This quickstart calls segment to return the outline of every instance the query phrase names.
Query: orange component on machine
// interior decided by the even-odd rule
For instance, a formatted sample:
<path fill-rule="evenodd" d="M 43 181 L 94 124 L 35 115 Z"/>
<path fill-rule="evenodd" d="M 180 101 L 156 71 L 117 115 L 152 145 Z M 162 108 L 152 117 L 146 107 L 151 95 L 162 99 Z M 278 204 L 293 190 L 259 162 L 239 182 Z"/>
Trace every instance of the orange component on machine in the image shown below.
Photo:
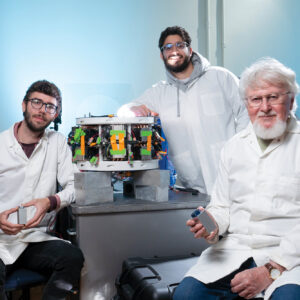
<path fill-rule="evenodd" d="M 152 135 L 148 135 L 147 138 L 147 151 L 150 151 L 151 153 L 151 147 Z"/>
<path fill-rule="evenodd" d="M 80 141 L 81 155 L 84 156 L 85 154 L 85 137 L 86 136 L 82 135 L 81 134 Z"/>
<path fill-rule="evenodd" d="M 123 151 L 125 148 L 125 134 L 122 132 L 117 132 L 112 134 L 110 139 L 113 152 L 114 151 Z M 119 143 L 117 143 L 116 136 L 117 138 L 117 134 L 119 138 Z"/>

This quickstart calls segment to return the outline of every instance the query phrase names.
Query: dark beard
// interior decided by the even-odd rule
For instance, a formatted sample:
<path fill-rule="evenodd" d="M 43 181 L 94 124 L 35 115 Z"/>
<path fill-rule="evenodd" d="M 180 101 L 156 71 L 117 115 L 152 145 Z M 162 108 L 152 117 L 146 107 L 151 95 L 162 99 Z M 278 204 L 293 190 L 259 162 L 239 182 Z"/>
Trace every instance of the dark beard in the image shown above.
<path fill-rule="evenodd" d="M 43 126 L 39 127 L 33 126 L 35 125 L 31 122 L 30 117 L 27 111 L 27 107 L 24 113 L 23 111 L 24 120 L 28 128 L 33 132 L 43 133 L 46 128 L 48 127 L 51 122 L 51 121 L 47 123 Z"/>
<path fill-rule="evenodd" d="M 182 72 L 186 70 L 190 62 L 190 58 L 189 56 L 185 56 L 185 58 L 182 64 L 180 65 L 175 65 L 175 66 L 168 64 L 167 59 L 163 58 L 164 63 L 166 68 L 169 72 L 178 73 Z"/>

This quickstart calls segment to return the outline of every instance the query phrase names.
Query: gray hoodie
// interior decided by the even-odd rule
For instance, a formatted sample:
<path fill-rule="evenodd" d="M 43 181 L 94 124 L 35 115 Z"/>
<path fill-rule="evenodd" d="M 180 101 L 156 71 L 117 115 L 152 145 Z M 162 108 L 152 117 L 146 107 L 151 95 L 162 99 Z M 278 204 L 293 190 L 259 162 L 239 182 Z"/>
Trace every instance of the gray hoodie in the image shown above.
<path fill-rule="evenodd" d="M 198 53 L 193 51 L 191 59 L 194 68 L 192 73 L 190 77 L 186 80 L 182 80 L 178 79 L 172 75 L 172 73 L 167 70 L 166 71 L 167 80 L 171 85 L 175 85 L 177 88 L 177 115 L 179 118 L 180 114 L 180 108 L 179 93 L 179 89 L 183 91 L 184 92 L 188 91 L 187 90 L 193 82 L 200 78 L 206 71 L 210 65 L 209 61 Z"/>

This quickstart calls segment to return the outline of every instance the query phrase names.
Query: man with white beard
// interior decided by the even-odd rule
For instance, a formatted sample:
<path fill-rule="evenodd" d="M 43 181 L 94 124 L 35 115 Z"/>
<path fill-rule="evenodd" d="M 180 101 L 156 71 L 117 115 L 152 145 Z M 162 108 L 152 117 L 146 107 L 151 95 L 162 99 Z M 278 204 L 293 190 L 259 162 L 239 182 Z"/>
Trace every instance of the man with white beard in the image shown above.
<path fill-rule="evenodd" d="M 184 279 L 175 291 L 174 300 L 219 299 L 250 299 L 256 297 L 275 300 L 282 299 L 286 300 L 299 299 L 300 289 L 300 126 L 292 112 L 298 90 L 295 73 L 275 59 L 265 58 L 253 64 L 242 73 L 240 81 L 240 95 L 245 101 L 250 119 L 249 126 L 229 140 L 222 150 L 217 179 L 207 211 L 216 225 L 216 229 L 209 233 L 196 217 L 186 222 L 195 238 L 204 238 L 213 245 L 202 253 L 196 265 L 189 270 Z"/>

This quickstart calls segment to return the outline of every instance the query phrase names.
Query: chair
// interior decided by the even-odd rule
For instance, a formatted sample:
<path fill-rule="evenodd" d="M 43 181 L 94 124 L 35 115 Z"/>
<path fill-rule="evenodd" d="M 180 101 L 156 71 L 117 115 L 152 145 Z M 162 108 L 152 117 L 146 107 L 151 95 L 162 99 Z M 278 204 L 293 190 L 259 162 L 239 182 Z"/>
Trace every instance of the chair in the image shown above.
<path fill-rule="evenodd" d="M 26 269 L 22 268 L 16 270 L 9 275 L 6 280 L 5 285 L 5 289 L 10 300 L 12 297 L 12 292 L 18 290 L 22 290 L 22 300 L 30 300 L 30 288 L 44 284 L 47 282 L 47 278 L 39 273 Z"/>
<path fill-rule="evenodd" d="M 41 275 L 40 273 L 23 268 L 21 268 L 12 272 L 6 279 L 5 286 L 5 290 L 7 294 L 8 300 L 12 299 L 12 292 L 18 290 L 22 290 L 21 300 L 30 300 L 30 288 L 38 286 L 45 284 L 49 279 L 45 276 Z M 76 231 L 74 235 L 73 227 L 75 227 L 74 221 L 72 216 L 70 207 L 65 207 L 58 213 L 54 232 L 60 237 L 70 241 L 75 245 L 75 239 Z M 80 298 L 79 291 L 78 289 L 72 289 L 69 293 L 68 299 L 77 300 Z"/>

